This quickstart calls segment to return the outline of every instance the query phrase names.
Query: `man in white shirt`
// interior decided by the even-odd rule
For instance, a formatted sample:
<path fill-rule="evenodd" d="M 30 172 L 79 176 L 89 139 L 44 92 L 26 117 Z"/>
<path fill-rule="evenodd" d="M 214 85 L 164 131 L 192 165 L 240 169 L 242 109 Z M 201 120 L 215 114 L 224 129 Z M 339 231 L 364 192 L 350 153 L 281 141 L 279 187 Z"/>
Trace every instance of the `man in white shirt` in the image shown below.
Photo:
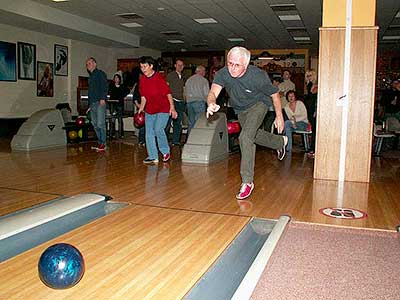
<path fill-rule="evenodd" d="M 288 102 L 288 101 L 286 98 L 286 93 L 291 90 L 294 91 L 296 90 L 295 85 L 290 79 L 291 78 L 291 74 L 289 70 L 284 70 L 282 74 L 282 77 L 283 81 L 278 85 L 279 91 L 281 97 L 282 107 L 285 107 Z"/>

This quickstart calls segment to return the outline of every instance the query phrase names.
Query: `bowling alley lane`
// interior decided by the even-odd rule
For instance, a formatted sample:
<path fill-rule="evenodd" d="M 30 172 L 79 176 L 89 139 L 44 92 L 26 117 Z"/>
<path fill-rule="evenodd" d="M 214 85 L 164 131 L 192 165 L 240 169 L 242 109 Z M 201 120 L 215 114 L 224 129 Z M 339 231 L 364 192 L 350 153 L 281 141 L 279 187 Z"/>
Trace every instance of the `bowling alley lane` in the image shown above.
<path fill-rule="evenodd" d="M 131 205 L 25 252 L 0 264 L 0 299 L 19 299 L 31 300 L 62 299 L 76 300 L 89 299 L 119 299 L 123 300 L 136 299 L 181 299 L 219 256 L 249 221 L 249 217 L 186 211 L 184 210 L 159 208 L 139 205 Z M 84 258 L 86 270 L 81 281 L 71 289 L 55 290 L 44 285 L 38 277 L 38 259 L 45 249 L 56 243 L 70 243 L 80 250 Z"/>
<path fill-rule="evenodd" d="M 4 188 L 0 188 L 0 216 L 15 212 L 35 205 L 43 203 L 56 198 L 60 195 L 46 193 L 42 193 L 30 191 L 26 191 L 15 189 Z"/>

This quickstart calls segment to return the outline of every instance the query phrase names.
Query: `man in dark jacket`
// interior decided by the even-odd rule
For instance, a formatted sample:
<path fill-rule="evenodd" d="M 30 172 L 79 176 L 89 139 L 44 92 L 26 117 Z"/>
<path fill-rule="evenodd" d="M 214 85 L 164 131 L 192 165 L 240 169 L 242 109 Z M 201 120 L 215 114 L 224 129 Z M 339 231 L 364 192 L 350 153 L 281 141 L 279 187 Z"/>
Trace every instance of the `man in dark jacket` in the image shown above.
<path fill-rule="evenodd" d="M 101 70 L 97 69 L 97 62 L 93 57 L 89 57 L 86 62 L 86 66 L 89 73 L 88 88 L 88 94 L 90 109 L 92 123 L 98 139 L 98 146 L 91 148 L 103 153 L 106 149 L 106 102 L 108 90 L 108 86 L 107 77 L 105 73 Z"/>

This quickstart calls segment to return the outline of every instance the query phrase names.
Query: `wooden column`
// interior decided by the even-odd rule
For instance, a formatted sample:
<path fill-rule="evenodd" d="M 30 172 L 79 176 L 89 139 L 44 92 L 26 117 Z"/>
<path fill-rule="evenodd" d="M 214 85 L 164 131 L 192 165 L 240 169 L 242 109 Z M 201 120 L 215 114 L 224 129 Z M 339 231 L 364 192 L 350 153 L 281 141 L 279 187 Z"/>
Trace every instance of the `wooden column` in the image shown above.
<path fill-rule="evenodd" d="M 375 21 L 375 0 L 353 0 L 353 6 L 351 38 L 350 63 L 348 67 L 349 76 L 348 115 L 344 177 L 344 181 L 370 182 L 370 171 L 375 84 L 375 75 L 377 40 L 377 27 L 373 26 Z M 317 117 L 317 128 L 316 155 L 314 173 L 314 178 L 318 179 L 339 180 L 340 147 L 343 140 L 342 133 L 342 115 L 343 107 L 337 105 L 339 100 L 343 96 L 346 25 L 346 0 L 324 0 L 323 26 L 320 30 L 319 70 L 319 87 Z"/>

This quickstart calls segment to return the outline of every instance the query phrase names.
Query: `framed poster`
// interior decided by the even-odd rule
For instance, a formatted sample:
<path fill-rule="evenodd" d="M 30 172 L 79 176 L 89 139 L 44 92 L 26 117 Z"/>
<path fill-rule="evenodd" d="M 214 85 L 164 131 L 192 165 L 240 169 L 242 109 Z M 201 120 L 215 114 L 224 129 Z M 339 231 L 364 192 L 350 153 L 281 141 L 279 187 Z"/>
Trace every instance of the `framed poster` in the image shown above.
<path fill-rule="evenodd" d="M 37 64 L 37 96 L 42 97 L 53 97 L 54 93 L 54 86 L 53 73 L 54 75 L 53 67 L 53 63 L 44 62 L 38 61 Z"/>
<path fill-rule="evenodd" d="M 21 42 L 17 42 L 18 48 L 18 79 L 27 80 L 36 80 L 36 46 L 32 44 Z"/>
<path fill-rule="evenodd" d="M 2 41 L 0 41 L 0 81 L 16 81 L 16 44 Z"/>
<path fill-rule="evenodd" d="M 55 71 L 55 75 L 60 76 L 67 76 L 68 74 L 68 47 L 66 46 L 55 44 L 54 47 L 54 59 Z"/>

